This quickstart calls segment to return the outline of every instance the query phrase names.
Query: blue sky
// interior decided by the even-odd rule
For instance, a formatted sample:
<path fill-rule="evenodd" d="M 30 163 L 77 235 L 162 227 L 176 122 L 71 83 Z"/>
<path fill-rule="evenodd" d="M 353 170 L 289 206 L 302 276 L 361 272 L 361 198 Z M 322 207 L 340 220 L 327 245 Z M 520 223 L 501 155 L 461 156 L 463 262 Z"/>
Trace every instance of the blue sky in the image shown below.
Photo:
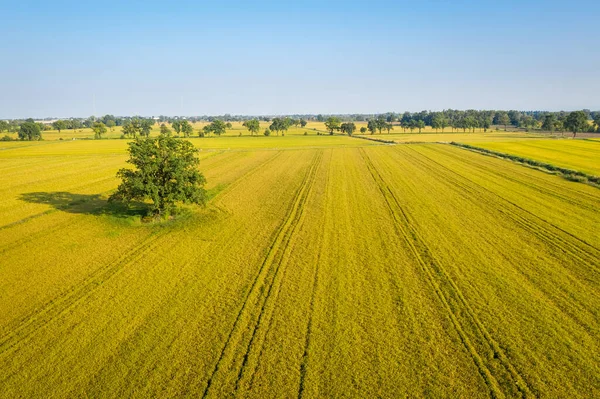
<path fill-rule="evenodd" d="M 545 110 L 600 109 L 600 53 L 598 49 L 600 2 L 584 1 L 298 1 L 140 2 L 29 1 L 11 2 L 0 0 L 0 91 L 0 118 L 104 115 L 160 115 L 335 113 L 363 113 L 415 111 L 451 108 Z"/>

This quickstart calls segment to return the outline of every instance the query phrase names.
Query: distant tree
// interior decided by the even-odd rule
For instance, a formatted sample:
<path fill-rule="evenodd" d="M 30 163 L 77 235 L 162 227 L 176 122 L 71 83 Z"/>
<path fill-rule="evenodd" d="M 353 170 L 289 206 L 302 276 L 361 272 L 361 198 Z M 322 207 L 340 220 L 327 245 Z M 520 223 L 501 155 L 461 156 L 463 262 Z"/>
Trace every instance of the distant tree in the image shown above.
<path fill-rule="evenodd" d="M 385 116 L 383 115 L 379 115 L 376 120 L 376 123 L 377 129 L 379 132 L 379 134 L 381 134 L 383 129 L 386 129 L 387 127 L 387 120 Z"/>
<path fill-rule="evenodd" d="M 600 112 L 596 112 L 593 120 L 596 127 L 597 132 L 600 132 Z"/>
<path fill-rule="evenodd" d="M 171 131 L 168 126 L 164 123 L 163 122 L 160 126 L 160 134 L 166 136 L 171 136 Z"/>
<path fill-rule="evenodd" d="M 391 123 L 386 123 L 385 126 L 385 130 L 386 128 L 388 135 L 390 132 L 390 130 L 393 130 L 393 124 Z"/>
<path fill-rule="evenodd" d="M 503 111 L 499 111 L 501 112 L 497 112 L 494 119 L 494 123 L 498 125 L 504 125 L 504 130 L 506 131 L 507 130 L 507 126 L 510 122 L 510 119 L 507 113 Z"/>
<path fill-rule="evenodd" d="M 141 123 L 139 119 L 135 118 L 132 119 L 127 121 L 126 121 L 124 125 L 123 126 L 123 133 L 124 135 L 129 137 L 136 138 L 139 133 L 140 135 L 141 131 Z"/>
<path fill-rule="evenodd" d="M 367 124 L 367 128 L 370 132 L 371 135 L 375 133 L 377 129 L 377 123 L 375 120 L 371 119 L 370 119 Z"/>
<path fill-rule="evenodd" d="M 488 132 L 486 131 L 491 127 L 492 121 L 492 117 L 487 115 L 483 115 L 485 116 L 482 116 L 480 121 L 480 125 L 484 130 L 484 132 Z"/>
<path fill-rule="evenodd" d="M 437 113 L 432 117 L 431 126 L 431 127 L 437 131 L 437 130 L 441 128 L 441 122 L 442 118 L 443 118 L 441 114 Z"/>
<path fill-rule="evenodd" d="M 269 128 L 267 128 L 266 130 L 265 128 L 264 134 L 263 132 L 264 136 L 268 136 L 267 137 L 271 135 L 271 132 Z"/>
<path fill-rule="evenodd" d="M 112 119 L 108 119 L 105 123 L 106 126 L 112 130 L 114 130 L 114 128 L 116 125 L 116 121 Z"/>
<path fill-rule="evenodd" d="M 177 135 L 179 135 L 181 131 L 181 121 L 177 120 L 173 120 L 171 124 L 173 129 L 174 129 Z"/>
<path fill-rule="evenodd" d="M 425 126 L 425 122 L 422 120 L 418 120 L 416 126 L 419 130 L 419 133 L 421 133 L 421 131 Z"/>
<path fill-rule="evenodd" d="M 107 128 L 105 124 L 101 122 L 95 122 L 92 126 L 92 130 L 94 131 L 95 135 L 95 139 L 100 139 L 102 138 L 102 134 L 104 134 L 107 132 Z"/>
<path fill-rule="evenodd" d="M 207 134 L 208 134 L 212 133 L 218 136 L 219 136 L 226 133 L 226 123 L 219 119 L 214 119 L 210 124 L 205 126 L 202 130 Z"/>
<path fill-rule="evenodd" d="M 248 120 L 243 123 L 243 126 L 247 128 L 251 134 L 252 136 L 259 133 L 260 127 L 260 123 L 258 119 L 251 119 L 253 120 Z"/>
<path fill-rule="evenodd" d="M 228 129 L 232 129 L 233 127 L 233 125 L 229 122 L 228 121 L 225 125 L 225 128 Z"/>
<path fill-rule="evenodd" d="M 84 126 L 83 125 L 81 121 L 77 119 L 71 119 L 68 123 L 68 128 L 73 130 L 80 129 Z"/>
<path fill-rule="evenodd" d="M 555 114 L 546 114 L 544 117 L 543 121 L 542 126 L 541 125 L 542 130 L 551 132 L 555 130 L 556 126 L 557 119 Z"/>
<path fill-rule="evenodd" d="M 280 132 L 282 132 L 287 131 L 288 127 L 286 120 L 282 118 L 277 117 L 272 119 L 271 124 L 269 127 L 270 132 L 271 131 L 275 131 L 278 136 Z"/>
<path fill-rule="evenodd" d="M 89 116 L 83 123 L 83 125 L 87 128 L 92 128 L 94 123 L 96 122 L 96 117 L 94 116 Z"/>
<path fill-rule="evenodd" d="M 583 111 L 573 111 L 568 115 L 564 124 L 564 127 L 568 130 L 573 133 L 574 138 L 578 132 L 582 132 L 587 130 L 588 126 L 588 121 L 586 113 Z"/>
<path fill-rule="evenodd" d="M 440 126 L 443 134 L 445 128 L 449 126 L 449 122 L 447 118 L 446 117 L 442 117 L 440 121 Z"/>
<path fill-rule="evenodd" d="M 363 125 L 360 129 L 360 133 L 363 134 L 365 134 L 367 132 L 367 128 L 364 126 Z"/>
<path fill-rule="evenodd" d="M 152 119 L 144 119 L 140 121 L 140 134 L 146 137 L 149 137 L 152 128 L 154 124 L 154 120 Z"/>
<path fill-rule="evenodd" d="M 301 119 L 300 122 L 299 121 L 301 127 L 303 128 L 307 125 L 307 121 L 303 119 Z"/>
<path fill-rule="evenodd" d="M 356 129 L 356 125 L 352 122 L 345 122 L 347 123 L 342 123 L 340 127 L 340 130 L 345 133 L 349 136 L 353 136 L 352 135 Z"/>
<path fill-rule="evenodd" d="M 189 141 L 175 139 L 161 134 L 156 138 L 137 139 L 129 144 L 130 159 L 126 161 L 134 166 L 134 170 L 124 168 L 118 171 L 117 176 L 123 180 L 115 193 L 109 197 L 109 201 L 117 201 L 130 202 L 134 200 L 144 201 L 149 199 L 153 202 L 152 213 L 156 215 L 161 215 L 173 211 L 177 202 L 205 204 L 207 196 L 204 187 L 206 181 L 204 177 L 198 170 L 199 161 L 196 155 L 198 151 Z"/>
<path fill-rule="evenodd" d="M 193 128 L 191 124 L 186 120 L 183 120 L 180 125 L 181 127 L 181 131 L 184 135 L 185 138 L 190 137 L 191 134 L 193 134 Z"/>
<path fill-rule="evenodd" d="M 60 133 L 63 129 L 66 129 L 67 125 L 65 121 L 62 120 L 58 120 L 52 123 L 52 127 Z"/>
<path fill-rule="evenodd" d="M 34 122 L 25 122 L 20 125 L 20 127 L 18 132 L 18 136 L 20 140 L 27 140 L 31 141 L 36 140 L 41 140 L 42 138 L 40 126 Z"/>
<path fill-rule="evenodd" d="M 9 131 L 10 125 L 7 121 L 1 120 L 0 121 L 0 132 Z"/>
<path fill-rule="evenodd" d="M 466 127 L 468 129 L 472 129 L 473 131 L 473 133 L 478 126 L 479 126 L 478 122 L 474 117 L 469 115 L 464 118 L 464 127 Z"/>
<path fill-rule="evenodd" d="M 325 125 L 331 136 L 332 135 L 333 135 L 335 130 L 339 130 L 340 128 L 340 123 L 341 123 L 340 119 L 334 116 L 330 116 L 325 122 Z"/>
<path fill-rule="evenodd" d="M 417 122 L 415 119 L 411 119 L 407 122 L 403 122 L 407 124 L 407 128 L 409 129 L 411 133 L 416 129 L 417 129 Z"/>

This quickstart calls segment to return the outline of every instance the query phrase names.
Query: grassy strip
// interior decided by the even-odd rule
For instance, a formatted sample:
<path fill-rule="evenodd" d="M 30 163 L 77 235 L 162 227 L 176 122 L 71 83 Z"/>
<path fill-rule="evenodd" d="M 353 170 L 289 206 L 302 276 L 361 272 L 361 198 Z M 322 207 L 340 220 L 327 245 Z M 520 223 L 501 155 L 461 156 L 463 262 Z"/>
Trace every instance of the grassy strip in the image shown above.
<path fill-rule="evenodd" d="M 537 168 L 560 175 L 565 179 L 576 182 L 588 183 L 596 186 L 600 186 L 600 177 L 587 174 L 583 172 L 559 167 L 551 164 L 538 161 L 531 159 L 509 154 L 494 151 L 466 144 L 463 144 L 455 142 L 450 142 L 451 145 L 463 148 L 477 152 L 502 158 Z"/>
<path fill-rule="evenodd" d="M 387 144 L 396 144 L 396 142 L 391 140 L 387 140 L 369 137 L 362 136 L 356 135 L 354 135 L 350 137 L 356 138 L 378 142 L 384 143 Z"/>

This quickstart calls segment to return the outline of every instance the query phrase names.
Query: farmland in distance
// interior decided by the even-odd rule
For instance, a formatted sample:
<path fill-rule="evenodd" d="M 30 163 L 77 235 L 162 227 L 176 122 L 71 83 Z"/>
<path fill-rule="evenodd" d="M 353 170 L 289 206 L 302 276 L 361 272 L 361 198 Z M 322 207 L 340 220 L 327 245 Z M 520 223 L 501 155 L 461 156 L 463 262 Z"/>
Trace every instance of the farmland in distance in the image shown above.
<path fill-rule="evenodd" d="M 351 137 L 305 135 L 300 130 L 284 137 L 229 137 L 191 140 L 198 148 L 211 199 L 206 208 L 188 207 L 184 217 L 162 224 L 140 224 L 137 214 L 110 212 L 104 201 L 119 183 L 114 174 L 126 161 L 126 140 L 14 142 L 0 143 L 0 397 L 92 396 L 297 397 L 600 397 L 600 228 L 600 190 L 507 161 L 443 144 L 384 145 Z M 586 159 L 587 147 L 562 140 L 509 141 L 500 133 L 498 138 L 477 146 L 542 158 L 552 143 L 565 143 L 564 165 L 595 172 L 594 155 Z"/>

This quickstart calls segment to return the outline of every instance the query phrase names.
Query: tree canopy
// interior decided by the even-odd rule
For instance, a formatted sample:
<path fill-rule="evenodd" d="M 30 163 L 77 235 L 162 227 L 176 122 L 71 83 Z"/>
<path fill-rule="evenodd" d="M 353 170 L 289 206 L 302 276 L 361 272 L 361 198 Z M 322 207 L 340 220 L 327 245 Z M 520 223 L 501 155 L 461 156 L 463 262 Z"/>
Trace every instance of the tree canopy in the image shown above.
<path fill-rule="evenodd" d="M 338 117 L 332 116 L 333 117 L 329 117 L 325 122 L 325 125 L 327 129 L 330 133 L 330 135 L 333 135 L 334 131 L 339 130 L 341 125 L 340 126 L 341 122 Z"/>
<path fill-rule="evenodd" d="M 122 201 L 128 203 L 134 200 L 144 201 L 151 200 L 153 204 L 151 209 L 153 214 L 160 215 L 173 211 L 177 202 L 202 204 L 206 202 L 205 178 L 198 170 L 197 150 L 189 141 L 176 139 L 165 135 L 161 135 L 155 138 L 139 138 L 129 143 L 129 150 L 130 157 L 127 162 L 133 165 L 135 170 L 125 168 L 118 171 L 117 176 L 123 180 L 115 193 L 109 197 L 109 201 Z"/>
<path fill-rule="evenodd" d="M 32 141 L 33 140 L 41 140 L 42 138 L 40 126 L 34 122 L 23 122 L 20 126 L 18 133 L 19 139 Z"/>
<path fill-rule="evenodd" d="M 107 132 L 107 128 L 104 123 L 100 122 L 95 122 L 92 127 L 93 132 L 94 131 L 96 140 L 97 139 L 101 139 L 102 135 L 103 134 Z"/>
<path fill-rule="evenodd" d="M 251 135 L 254 135 L 258 133 L 260 129 L 260 123 L 258 119 L 252 119 L 244 122 L 243 125 L 245 127 L 250 131 Z"/>
<path fill-rule="evenodd" d="M 342 123 L 340 127 L 340 130 L 345 133 L 349 136 L 353 136 L 352 135 L 356 129 L 356 125 L 352 122 L 344 122 L 346 123 Z"/>
<path fill-rule="evenodd" d="M 214 121 L 207 125 L 203 128 L 203 133 L 208 134 L 212 133 L 218 136 L 222 134 L 226 133 L 226 123 L 219 119 L 214 120 Z"/>
<path fill-rule="evenodd" d="M 569 114 L 566 119 L 564 123 L 564 127 L 573 133 L 573 137 L 576 137 L 576 133 L 585 131 L 589 127 L 588 122 L 587 115 L 582 111 L 574 111 Z"/>

